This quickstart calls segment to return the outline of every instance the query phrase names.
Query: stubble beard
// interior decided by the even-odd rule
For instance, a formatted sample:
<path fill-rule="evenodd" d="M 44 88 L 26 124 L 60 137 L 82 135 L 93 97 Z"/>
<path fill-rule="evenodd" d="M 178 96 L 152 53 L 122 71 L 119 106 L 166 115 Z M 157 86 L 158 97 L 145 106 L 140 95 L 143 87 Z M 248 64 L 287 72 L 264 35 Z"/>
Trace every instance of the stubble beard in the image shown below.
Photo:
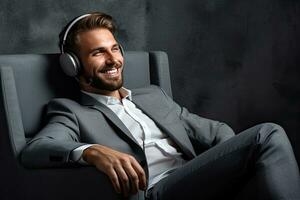
<path fill-rule="evenodd" d="M 113 80 L 109 81 L 109 82 L 104 80 L 97 76 L 94 76 L 92 79 L 92 81 L 91 86 L 92 86 L 100 90 L 112 91 L 119 90 L 123 85 L 123 71 L 120 76 L 122 76 L 117 80 Z"/>

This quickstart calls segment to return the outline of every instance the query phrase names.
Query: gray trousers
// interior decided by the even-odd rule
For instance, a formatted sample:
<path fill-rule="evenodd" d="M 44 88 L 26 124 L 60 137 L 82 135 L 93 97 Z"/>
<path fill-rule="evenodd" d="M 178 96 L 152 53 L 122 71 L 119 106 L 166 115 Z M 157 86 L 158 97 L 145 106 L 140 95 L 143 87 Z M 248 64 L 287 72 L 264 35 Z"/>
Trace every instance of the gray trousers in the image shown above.
<path fill-rule="evenodd" d="M 246 199 L 257 200 L 275 200 L 279 199 L 296 200 L 300 200 L 300 184 L 299 169 L 290 143 L 283 129 L 278 125 L 271 123 L 264 123 L 246 130 L 223 143 L 216 146 L 201 154 L 174 172 L 166 178 L 157 183 L 152 190 L 149 199 L 170 200 L 180 199 L 184 200 L 197 199 L 205 200 L 212 199 L 233 199 L 242 200 Z"/>

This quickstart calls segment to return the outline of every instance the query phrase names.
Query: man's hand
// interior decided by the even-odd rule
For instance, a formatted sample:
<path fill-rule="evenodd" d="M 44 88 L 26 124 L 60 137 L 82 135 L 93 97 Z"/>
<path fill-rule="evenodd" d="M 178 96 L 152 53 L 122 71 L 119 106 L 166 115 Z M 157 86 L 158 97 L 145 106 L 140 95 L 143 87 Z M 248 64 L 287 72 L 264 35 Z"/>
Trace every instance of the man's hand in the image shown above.
<path fill-rule="evenodd" d="M 82 156 L 84 160 L 90 164 L 94 165 L 99 170 L 103 172 L 108 175 L 116 191 L 119 193 L 123 192 L 126 197 L 130 194 L 136 194 L 139 189 L 144 190 L 146 189 L 146 178 L 145 173 L 143 169 L 133 156 L 113 150 L 113 149 L 100 145 L 94 145 L 84 150 Z"/>

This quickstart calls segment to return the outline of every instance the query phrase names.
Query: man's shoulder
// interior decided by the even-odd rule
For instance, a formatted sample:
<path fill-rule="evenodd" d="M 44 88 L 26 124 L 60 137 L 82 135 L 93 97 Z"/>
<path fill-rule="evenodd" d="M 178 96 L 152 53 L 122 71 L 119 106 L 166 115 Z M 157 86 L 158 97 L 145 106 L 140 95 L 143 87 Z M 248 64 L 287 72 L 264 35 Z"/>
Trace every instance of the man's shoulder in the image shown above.
<path fill-rule="evenodd" d="M 170 99 L 172 102 L 172 98 L 171 98 L 165 93 L 163 89 L 158 86 L 154 85 L 150 85 L 150 86 L 133 90 L 132 91 L 133 101 L 136 103 L 141 103 L 144 105 L 146 103 L 150 105 L 155 105 L 153 104 L 162 105 L 169 105 L 170 103 Z"/>
<path fill-rule="evenodd" d="M 76 101 L 72 99 L 66 98 L 54 98 L 49 101 L 47 107 L 52 110 L 52 109 L 57 110 L 74 110 L 72 109 L 76 108 L 82 107 L 82 105 Z"/>
<path fill-rule="evenodd" d="M 70 105 L 68 104 L 73 105 L 78 105 L 80 104 L 76 101 L 72 99 L 66 98 L 54 98 L 50 100 L 49 103 L 49 104 L 52 103 L 65 104 Z"/>
<path fill-rule="evenodd" d="M 154 85 L 150 85 L 145 87 L 140 88 L 132 89 L 133 94 L 136 95 L 154 94 L 155 93 L 162 93 L 162 88 L 158 87 L 160 86 Z"/>

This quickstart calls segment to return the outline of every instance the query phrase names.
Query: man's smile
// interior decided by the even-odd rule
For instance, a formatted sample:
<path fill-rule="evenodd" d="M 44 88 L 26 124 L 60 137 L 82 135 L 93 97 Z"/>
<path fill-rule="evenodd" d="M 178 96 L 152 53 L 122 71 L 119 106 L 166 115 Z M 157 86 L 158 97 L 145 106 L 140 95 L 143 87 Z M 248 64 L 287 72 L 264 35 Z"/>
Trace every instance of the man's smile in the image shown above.
<path fill-rule="evenodd" d="M 102 69 L 100 73 L 104 75 L 105 77 L 110 78 L 118 77 L 121 73 L 121 67 L 112 67 L 114 68 L 110 68 L 103 70 Z"/>

